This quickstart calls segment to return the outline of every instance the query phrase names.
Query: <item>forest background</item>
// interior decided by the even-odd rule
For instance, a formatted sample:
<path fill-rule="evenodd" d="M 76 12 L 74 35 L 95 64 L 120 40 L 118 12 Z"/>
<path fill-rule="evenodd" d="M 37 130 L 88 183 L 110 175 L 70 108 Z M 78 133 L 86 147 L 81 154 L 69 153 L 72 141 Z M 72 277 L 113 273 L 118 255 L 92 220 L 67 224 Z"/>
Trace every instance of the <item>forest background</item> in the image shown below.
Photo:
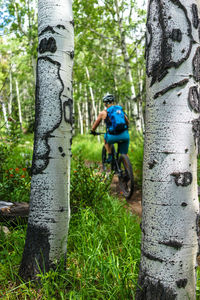
<path fill-rule="evenodd" d="M 73 76 L 74 126 L 73 152 L 71 183 L 72 191 L 71 195 L 72 217 L 70 224 L 68 248 L 67 272 L 52 271 L 45 275 L 40 274 L 42 285 L 39 289 L 30 283 L 19 283 L 18 270 L 24 245 L 26 225 L 19 224 L 2 228 L 1 233 L 0 259 L 1 277 L 1 297 L 8 299 L 24 299 L 28 296 L 33 299 L 102 299 L 127 299 L 134 298 L 139 267 L 140 251 L 140 220 L 135 216 L 130 215 L 124 208 L 124 202 L 109 196 L 109 184 L 102 185 L 102 178 L 94 176 L 99 170 L 97 164 L 88 169 L 84 164 L 83 160 L 99 162 L 101 158 L 101 143 L 96 138 L 88 136 L 89 130 L 99 111 L 103 109 L 102 98 L 108 92 L 114 94 L 116 101 L 123 106 L 131 122 L 131 143 L 129 153 L 138 187 L 142 184 L 142 169 L 145 93 L 145 38 L 146 2 L 128 0 L 100 0 L 74 0 L 73 5 L 75 32 L 75 46 Z M 8 1 L 0 0 L 1 8 L 0 18 L 1 22 L 0 51 L 0 107 L 0 200 L 15 202 L 29 201 L 30 179 L 34 123 L 36 63 L 37 57 L 37 1 L 28 0 Z M 198 283 L 197 288 L 197 298 L 200 288 Z M 86 189 L 82 190 L 86 182 Z M 82 157 L 78 157 L 81 151 Z"/>

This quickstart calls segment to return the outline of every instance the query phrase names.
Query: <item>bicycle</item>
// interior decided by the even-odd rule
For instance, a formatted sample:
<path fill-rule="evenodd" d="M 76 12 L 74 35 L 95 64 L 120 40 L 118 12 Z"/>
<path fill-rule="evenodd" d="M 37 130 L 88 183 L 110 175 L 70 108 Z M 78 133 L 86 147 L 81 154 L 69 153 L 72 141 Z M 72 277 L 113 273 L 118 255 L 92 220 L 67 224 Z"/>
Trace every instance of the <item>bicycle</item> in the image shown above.
<path fill-rule="evenodd" d="M 126 199 L 130 199 L 134 191 L 134 179 L 132 167 L 129 157 L 125 154 L 120 154 L 119 151 L 119 145 L 120 141 L 116 144 L 118 144 L 117 153 L 113 144 L 112 145 L 112 159 L 111 163 L 106 163 L 108 156 L 105 146 L 103 146 L 102 151 L 102 162 L 103 170 L 106 172 L 113 172 L 118 176 L 119 184 L 120 189 Z M 94 136 L 95 135 L 101 135 L 105 133 L 95 132 Z M 110 169 L 109 167 L 110 164 Z"/>

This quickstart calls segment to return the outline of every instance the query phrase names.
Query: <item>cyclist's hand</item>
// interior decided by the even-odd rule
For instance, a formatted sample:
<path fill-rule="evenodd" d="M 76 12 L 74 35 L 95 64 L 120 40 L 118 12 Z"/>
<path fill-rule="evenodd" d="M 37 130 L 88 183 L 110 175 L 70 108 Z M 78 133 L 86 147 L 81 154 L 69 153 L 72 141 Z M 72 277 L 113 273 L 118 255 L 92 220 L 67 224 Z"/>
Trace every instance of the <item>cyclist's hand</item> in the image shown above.
<path fill-rule="evenodd" d="M 96 132 L 92 130 L 91 129 L 90 134 L 95 135 L 96 135 Z"/>

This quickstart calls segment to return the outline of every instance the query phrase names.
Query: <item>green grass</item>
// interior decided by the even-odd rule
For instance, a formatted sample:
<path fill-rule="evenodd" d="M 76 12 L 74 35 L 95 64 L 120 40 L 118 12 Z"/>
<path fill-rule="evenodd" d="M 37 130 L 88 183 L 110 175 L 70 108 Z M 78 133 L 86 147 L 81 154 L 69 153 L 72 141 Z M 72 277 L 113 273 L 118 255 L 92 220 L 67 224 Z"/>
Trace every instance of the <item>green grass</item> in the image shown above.
<path fill-rule="evenodd" d="M 137 218 L 130 215 L 119 201 L 108 196 L 100 202 L 96 203 L 95 207 L 88 207 L 82 209 L 71 217 L 68 242 L 67 271 L 51 271 L 45 275 L 41 275 L 42 285 L 39 290 L 31 283 L 23 284 L 16 284 L 17 272 L 24 244 L 25 228 L 19 227 L 11 230 L 9 234 L 1 233 L 0 238 L 1 248 L 0 264 L 1 268 L 0 293 L 1 299 L 40 299 L 130 299 L 134 296 L 134 292 L 136 287 L 139 264 L 140 252 L 140 226 Z"/>
<path fill-rule="evenodd" d="M 72 154 L 75 156 L 81 155 L 82 156 L 84 160 L 96 162 L 100 162 L 101 160 L 101 154 L 103 143 L 103 139 L 101 136 L 101 143 L 98 142 L 97 137 L 95 137 L 91 135 L 78 135 L 74 137 L 73 136 L 72 147 Z"/>

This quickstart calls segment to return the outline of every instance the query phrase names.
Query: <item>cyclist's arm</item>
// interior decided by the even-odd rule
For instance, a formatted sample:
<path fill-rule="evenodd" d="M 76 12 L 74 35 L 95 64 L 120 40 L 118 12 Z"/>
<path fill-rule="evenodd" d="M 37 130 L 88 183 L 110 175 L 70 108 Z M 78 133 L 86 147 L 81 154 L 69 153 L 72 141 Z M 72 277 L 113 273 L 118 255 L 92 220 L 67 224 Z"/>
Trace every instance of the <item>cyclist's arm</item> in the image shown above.
<path fill-rule="evenodd" d="M 127 126 L 129 126 L 129 121 L 127 115 L 125 113 L 125 118 Z"/>
<path fill-rule="evenodd" d="M 102 120 L 105 119 L 104 116 L 105 112 L 103 111 L 101 112 L 100 112 L 97 118 L 92 127 L 92 131 L 95 131 L 96 129 L 99 125 Z"/>

